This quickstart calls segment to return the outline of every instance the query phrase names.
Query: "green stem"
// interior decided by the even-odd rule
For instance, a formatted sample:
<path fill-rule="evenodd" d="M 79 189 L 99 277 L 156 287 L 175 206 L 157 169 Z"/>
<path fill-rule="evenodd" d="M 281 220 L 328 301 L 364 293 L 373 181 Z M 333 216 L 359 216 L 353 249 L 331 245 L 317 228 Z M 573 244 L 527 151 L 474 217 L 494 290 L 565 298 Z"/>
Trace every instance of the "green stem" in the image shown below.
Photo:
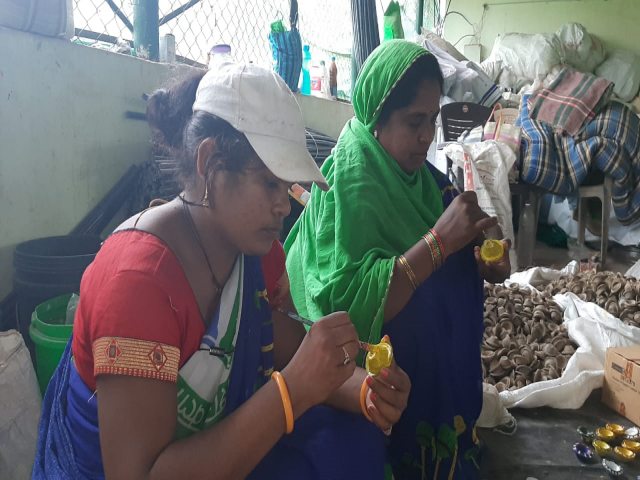
<path fill-rule="evenodd" d="M 440 464 L 441 460 L 439 457 L 436 464 L 436 468 L 435 468 L 433 480 L 437 480 L 439 469 Z"/>
<path fill-rule="evenodd" d="M 452 461 L 451 466 L 448 477 L 448 480 L 452 480 L 453 476 L 456 466 L 458 449 L 458 445 L 456 444 Z"/>

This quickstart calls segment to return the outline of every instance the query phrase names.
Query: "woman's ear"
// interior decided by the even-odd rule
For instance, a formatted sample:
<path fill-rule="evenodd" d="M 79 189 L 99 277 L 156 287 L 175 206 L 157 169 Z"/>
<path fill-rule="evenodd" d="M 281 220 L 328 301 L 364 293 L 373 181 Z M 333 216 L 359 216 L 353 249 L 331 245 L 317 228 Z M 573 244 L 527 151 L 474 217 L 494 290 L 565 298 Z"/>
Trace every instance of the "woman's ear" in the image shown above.
<path fill-rule="evenodd" d="M 216 149 L 216 141 L 210 137 L 203 140 L 198 147 L 197 153 L 196 164 L 196 168 L 198 176 L 205 179 L 207 172 L 207 165 L 208 161 L 214 153 Z"/>

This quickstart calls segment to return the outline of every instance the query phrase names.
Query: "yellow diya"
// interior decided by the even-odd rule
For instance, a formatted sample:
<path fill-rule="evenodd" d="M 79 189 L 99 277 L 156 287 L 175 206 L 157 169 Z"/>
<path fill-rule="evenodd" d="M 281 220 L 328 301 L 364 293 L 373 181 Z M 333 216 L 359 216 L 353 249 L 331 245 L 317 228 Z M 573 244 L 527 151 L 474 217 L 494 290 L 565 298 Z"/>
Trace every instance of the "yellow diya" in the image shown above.
<path fill-rule="evenodd" d="M 612 449 L 610 445 L 606 442 L 602 440 L 594 440 L 593 445 L 594 449 L 595 449 L 597 454 L 601 457 L 606 457 L 610 455 L 612 451 Z"/>

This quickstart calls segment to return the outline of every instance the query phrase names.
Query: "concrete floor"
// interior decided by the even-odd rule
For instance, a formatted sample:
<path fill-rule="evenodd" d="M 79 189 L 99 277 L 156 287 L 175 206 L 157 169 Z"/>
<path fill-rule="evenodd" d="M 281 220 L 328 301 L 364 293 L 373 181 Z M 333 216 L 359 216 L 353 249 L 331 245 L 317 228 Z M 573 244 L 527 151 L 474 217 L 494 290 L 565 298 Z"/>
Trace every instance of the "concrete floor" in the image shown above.
<path fill-rule="evenodd" d="M 599 254 L 599 250 L 592 249 L 587 247 L 580 248 L 570 243 L 570 248 L 566 249 L 550 247 L 539 241 L 537 241 L 533 256 L 534 260 L 534 266 L 542 266 L 560 269 L 573 260 L 582 260 Z M 640 259 L 640 250 L 635 250 L 610 244 L 608 251 L 607 261 L 603 270 L 625 273 L 636 261 Z M 599 248 L 599 244 L 595 247 Z"/>
<path fill-rule="evenodd" d="M 504 435 L 488 429 L 478 429 L 478 435 L 485 446 L 481 466 L 481 480 L 524 480 L 530 478 L 536 480 L 606 480 L 608 476 L 602 467 L 600 458 L 588 465 L 583 464 L 577 460 L 572 450 L 572 444 L 581 441 L 575 430 L 581 425 L 594 429 L 611 422 L 619 423 L 627 427 L 631 426 L 630 422 L 605 406 L 600 402 L 601 390 L 597 389 L 592 394 L 581 408 L 576 410 L 564 410 L 548 408 L 526 409 L 511 409 L 518 423 L 518 429 L 513 436 Z M 623 464 L 625 471 L 624 479 L 630 480 L 640 478 L 640 462 L 636 461 L 628 464 Z"/>

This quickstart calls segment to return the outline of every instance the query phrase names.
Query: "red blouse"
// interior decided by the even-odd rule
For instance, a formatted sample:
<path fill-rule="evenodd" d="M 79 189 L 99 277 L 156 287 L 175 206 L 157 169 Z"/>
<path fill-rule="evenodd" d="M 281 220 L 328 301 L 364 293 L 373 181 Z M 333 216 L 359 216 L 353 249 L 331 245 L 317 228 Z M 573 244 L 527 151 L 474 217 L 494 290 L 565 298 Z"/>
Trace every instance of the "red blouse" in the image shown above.
<path fill-rule="evenodd" d="M 199 347 L 205 328 L 193 291 L 175 255 L 161 239 L 149 233 L 136 230 L 125 230 L 112 235 L 107 239 L 93 262 L 84 273 L 81 283 L 79 304 L 74 323 L 73 352 L 74 361 L 80 377 L 91 390 L 96 390 L 95 376 L 102 374 L 126 375 L 175 382 L 179 369 Z M 269 253 L 261 259 L 266 287 L 273 306 L 288 293 L 288 280 L 286 275 L 284 250 L 277 240 Z"/>

